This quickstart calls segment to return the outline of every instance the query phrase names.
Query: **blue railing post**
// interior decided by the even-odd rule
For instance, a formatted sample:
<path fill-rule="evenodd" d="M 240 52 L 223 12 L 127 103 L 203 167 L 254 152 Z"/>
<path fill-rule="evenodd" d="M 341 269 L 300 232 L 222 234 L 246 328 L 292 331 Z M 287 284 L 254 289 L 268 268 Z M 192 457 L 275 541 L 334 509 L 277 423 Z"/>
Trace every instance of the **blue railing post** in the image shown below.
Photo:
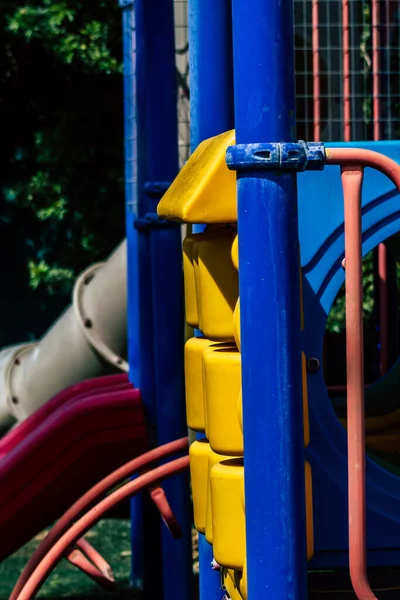
<path fill-rule="evenodd" d="M 155 403 L 155 391 L 152 371 L 153 359 L 152 308 L 151 282 L 147 275 L 151 269 L 149 236 L 141 235 L 134 227 L 135 221 L 147 211 L 146 201 L 141 192 L 146 176 L 146 164 L 143 150 L 145 135 L 144 121 L 143 68 L 143 14 L 141 3 L 130 0 L 119 0 L 122 11 L 123 45 L 124 113 L 125 187 L 127 251 L 128 323 L 128 357 L 130 368 L 129 376 L 134 385 L 140 388 L 150 422 L 154 421 Z M 143 507 L 142 496 L 137 496 L 131 502 L 132 583 L 134 587 L 142 587 L 144 580 L 144 527 L 148 528 L 146 535 L 157 539 L 159 535 L 159 523 L 154 519 L 144 518 L 148 511 L 148 507 Z M 155 551 L 153 567 L 156 571 L 160 558 Z"/>
<path fill-rule="evenodd" d="M 181 227 L 159 221 L 155 213 L 157 205 L 166 187 L 176 176 L 179 169 L 178 158 L 177 85 L 175 55 L 173 0 L 144 0 L 146 43 L 145 47 L 146 89 L 147 170 L 146 190 L 149 198 L 151 214 L 154 218 L 150 230 L 152 272 L 154 351 L 154 371 L 157 404 L 156 425 L 157 441 L 160 445 L 187 435 L 184 383 L 184 314 Z M 183 531 L 183 538 L 175 541 L 163 525 L 161 532 L 162 550 L 163 600 L 191 599 L 194 589 L 191 540 L 192 515 L 190 496 L 189 473 L 185 473 L 162 483 L 168 499 Z"/>
<path fill-rule="evenodd" d="M 201 142 L 206 139 L 233 128 L 233 75 L 231 21 L 231 0 L 188 0 L 190 96 L 190 126 L 191 150 L 194 151 Z M 199 534 L 199 588 L 200 600 L 221 600 L 223 593 L 221 589 L 219 572 L 211 569 L 213 557 L 212 547 L 205 539 L 204 535 Z M 193 232 L 203 231 L 204 226 L 193 226 Z M 198 439 L 204 436 L 198 435 Z"/>
<path fill-rule="evenodd" d="M 187 434 L 185 419 L 183 366 L 184 323 L 181 236 L 180 229 L 160 222 L 155 212 L 160 196 L 178 172 L 177 103 L 174 39 L 173 0 L 157 0 L 153 2 L 120 0 L 123 9 L 126 191 L 126 217 L 128 248 L 128 349 L 131 380 L 141 389 L 152 444 L 162 444 Z M 132 578 L 134 585 L 144 581 L 146 598 L 190 598 L 193 590 L 191 547 L 191 514 L 188 475 L 181 475 L 164 484 L 168 498 L 184 532 L 183 540 L 174 541 L 164 526 L 160 532 L 160 520 L 148 498 L 133 500 L 131 504 L 132 534 Z"/>
<path fill-rule="evenodd" d="M 300 287 L 296 176 L 287 172 L 253 171 L 249 169 L 239 173 L 237 178 L 240 280 L 242 372 L 244 435 L 246 526 L 248 600 L 283 599 L 306 600 L 306 569 L 305 503 L 301 381 L 300 316 Z M 291 142 L 296 135 L 294 73 L 293 24 L 293 0 L 233 0 L 233 27 L 236 142 L 241 144 L 261 142 Z"/>
<path fill-rule="evenodd" d="M 230 0 L 188 0 L 189 55 L 190 89 L 190 126 L 191 148 L 193 152 L 201 141 L 233 128 L 234 113 L 233 108 L 233 75 L 232 52 L 231 17 L 231 7 Z"/>

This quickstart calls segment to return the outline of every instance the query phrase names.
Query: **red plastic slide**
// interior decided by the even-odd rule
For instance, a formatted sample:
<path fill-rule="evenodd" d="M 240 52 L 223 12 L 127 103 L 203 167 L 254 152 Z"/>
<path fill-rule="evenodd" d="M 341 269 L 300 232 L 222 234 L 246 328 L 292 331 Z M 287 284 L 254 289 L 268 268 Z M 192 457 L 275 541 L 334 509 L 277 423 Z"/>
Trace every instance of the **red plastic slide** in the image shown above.
<path fill-rule="evenodd" d="M 128 382 L 126 375 L 91 380 L 75 385 L 60 393 L 0 441 L 0 560 L 4 559 L 55 520 L 86 490 L 117 467 L 148 449 L 144 413 L 139 392 Z"/>

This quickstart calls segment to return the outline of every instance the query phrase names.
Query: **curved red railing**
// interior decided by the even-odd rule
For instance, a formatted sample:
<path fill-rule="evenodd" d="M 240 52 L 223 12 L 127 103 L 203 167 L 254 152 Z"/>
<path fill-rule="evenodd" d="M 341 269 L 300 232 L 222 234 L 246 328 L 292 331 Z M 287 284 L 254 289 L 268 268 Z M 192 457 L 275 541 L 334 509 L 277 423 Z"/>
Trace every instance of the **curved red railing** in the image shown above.
<path fill-rule="evenodd" d="M 347 429 L 348 435 L 349 557 L 351 581 L 358 600 L 377 600 L 368 582 L 366 552 L 367 545 L 366 536 L 366 486 L 365 463 L 364 387 L 363 330 L 362 247 L 362 210 L 361 197 L 364 167 L 371 167 L 383 173 L 400 189 L 400 166 L 393 160 L 374 151 L 352 148 L 335 148 L 326 150 L 327 164 L 340 165 L 343 189 L 344 207 L 346 302 L 346 349 L 347 371 Z"/>
<path fill-rule="evenodd" d="M 91 485 L 124 462 L 138 451 L 143 453 L 147 448 L 147 435 L 145 421 L 141 405 L 139 390 L 135 390 L 125 374 L 97 378 L 74 385 L 58 394 L 0 441 L 0 476 L 2 480 L 2 501 L 0 505 L 0 519 L 3 534 L 0 545 L 0 555 L 7 556 L 62 513 L 78 491 L 83 492 Z M 110 590 L 115 586 L 111 568 L 101 556 L 85 539 L 77 541 L 77 548 L 67 551 L 66 559 L 103 587 Z M 160 486 L 154 486 L 148 491 L 166 525 L 174 537 L 181 537 L 182 532 L 164 491 Z M 28 504 L 31 516 L 28 521 L 19 517 Z M 21 477 L 21 470 L 29 472 L 29 476 Z"/>
<path fill-rule="evenodd" d="M 114 576 L 111 568 L 96 550 L 83 538 L 77 541 L 76 546 L 72 551 L 66 551 L 65 556 L 69 563 L 81 570 L 87 576 L 104 589 L 110 591 L 115 591 L 116 586 Z M 99 566 L 107 565 L 108 569 L 104 570 Z M 93 562 L 88 559 L 89 555 Z"/>
<path fill-rule="evenodd" d="M 156 468 L 144 474 L 129 482 L 109 495 L 92 508 L 77 521 L 63 534 L 44 557 L 27 580 L 21 591 L 17 596 L 17 600 L 31 600 L 38 591 L 45 580 L 61 559 L 66 550 L 99 521 L 105 514 L 122 501 L 159 482 L 166 478 L 183 471 L 189 468 L 189 456 L 184 456 Z"/>
<path fill-rule="evenodd" d="M 159 460 L 164 459 L 173 454 L 188 451 L 188 438 L 183 438 L 169 443 L 149 451 L 131 460 L 104 478 L 90 489 L 69 508 L 60 518 L 50 531 L 46 537 L 36 549 L 24 569 L 15 586 L 9 600 L 16 600 L 20 592 L 28 579 L 52 547 L 62 536 L 66 532 L 73 522 L 79 518 L 88 510 L 94 506 L 113 488 L 129 477 Z"/>

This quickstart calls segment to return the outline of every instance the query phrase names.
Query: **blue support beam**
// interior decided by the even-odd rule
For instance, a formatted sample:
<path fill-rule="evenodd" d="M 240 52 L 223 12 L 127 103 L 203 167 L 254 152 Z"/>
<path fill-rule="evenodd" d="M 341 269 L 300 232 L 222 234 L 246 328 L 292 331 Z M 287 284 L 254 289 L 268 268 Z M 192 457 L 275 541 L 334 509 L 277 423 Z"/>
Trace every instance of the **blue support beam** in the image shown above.
<path fill-rule="evenodd" d="M 151 244 L 154 350 L 154 375 L 156 387 L 156 437 L 159 445 L 187 435 L 184 387 L 183 347 L 184 341 L 184 314 L 181 230 L 176 226 L 160 226 L 156 219 L 150 233 Z M 175 54 L 173 0 L 153 0 L 152 2 L 144 1 L 146 43 L 145 48 L 146 91 L 147 186 L 151 213 L 155 210 L 165 186 L 175 178 L 179 170 L 178 153 L 177 92 Z M 178 541 L 173 538 L 164 526 L 161 531 L 163 599 L 191 598 L 193 591 L 193 581 L 191 539 L 192 520 L 190 498 L 189 473 L 177 476 L 163 484 L 170 503 L 183 531 L 183 538 Z"/>
<path fill-rule="evenodd" d="M 190 131 L 192 152 L 204 140 L 233 128 L 234 113 L 233 108 L 233 76 L 232 53 L 231 16 L 231 0 L 188 0 L 189 51 L 190 93 Z"/>
<path fill-rule="evenodd" d="M 173 180 L 178 171 L 177 106 L 173 13 L 173 0 L 135 1 L 119 0 L 123 11 L 125 148 L 126 178 L 126 217 L 128 248 L 128 350 L 131 380 L 141 390 L 153 446 L 187 435 L 185 419 L 183 357 L 184 324 L 181 237 L 180 228 L 161 226 L 155 214 L 157 203 L 166 185 Z M 148 498 L 134 499 L 131 504 L 132 534 L 132 579 L 134 584 L 144 583 L 146 597 L 171 599 L 191 597 L 193 589 L 191 550 L 191 514 L 188 475 L 181 475 L 163 485 L 184 533 L 183 539 L 178 542 L 173 539 L 164 527 L 160 530 L 160 520 Z"/>
<path fill-rule="evenodd" d="M 157 436 L 159 445 L 187 436 L 184 388 L 184 325 L 183 284 L 181 264 L 182 256 L 181 234 L 180 227 L 154 229 L 151 234 L 152 254 L 152 272 L 154 299 L 159 299 L 154 308 L 155 350 L 155 371 L 157 402 Z M 162 483 L 164 490 L 183 531 L 183 537 L 178 540 L 173 539 L 166 527 L 162 527 L 163 599 L 173 600 L 193 597 L 194 583 L 192 560 L 192 511 L 190 497 L 189 473 L 184 473 Z"/>
<path fill-rule="evenodd" d="M 234 113 L 233 108 L 233 79 L 231 17 L 231 0 L 226 0 L 188 0 L 190 95 L 190 135 L 192 152 L 204 140 L 233 128 Z M 213 554 L 211 545 L 206 541 L 204 535 L 199 534 L 199 590 L 200 600 L 221 600 L 223 593 L 221 589 L 219 572 L 212 569 Z M 202 231 L 205 226 L 198 225 L 193 227 L 194 232 Z"/>
<path fill-rule="evenodd" d="M 300 283 L 296 175 L 288 172 L 254 171 L 250 169 L 239 172 L 237 178 L 239 242 L 243 408 L 245 460 L 246 531 L 248 590 L 249 599 L 303 600 L 307 599 L 303 428 L 301 382 L 300 310 Z M 293 0 L 232 0 L 233 26 L 236 140 L 238 144 L 265 142 L 290 142 L 295 140 L 295 121 Z"/>
<path fill-rule="evenodd" d="M 124 113 L 125 183 L 127 254 L 128 271 L 127 276 L 128 298 L 128 357 L 130 368 L 129 378 L 141 391 L 150 423 L 155 421 L 155 389 L 152 368 L 153 363 L 152 298 L 151 282 L 148 274 L 151 268 L 150 257 L 150 240 L 148 235 L 143 235 L 134 227 L 135 221 L 148 211 L 146 198 L 141 193 L 146 176 L 146 168 L 145 155 L 143 151 L 145 138 L 144 119 L 145 112 L 143 56 L 143 13 L 141 3 L 137 2 L 135 11 L 132 0 L 119 0 L 122 11 L 123 45 Z M 158 537 L 159 525 L 155 519 L 144 519 L 144 514 L 152 511 L 148 504 L 143 502 L 142 496 L 134 497 L 131 503 L 132 583 L 133 587 L 142 587 L 144 582 L 144 528 L 148 523 L 154 530 L 146 534 Z M 161 557 L 154 555 L 155 566 Z"/>

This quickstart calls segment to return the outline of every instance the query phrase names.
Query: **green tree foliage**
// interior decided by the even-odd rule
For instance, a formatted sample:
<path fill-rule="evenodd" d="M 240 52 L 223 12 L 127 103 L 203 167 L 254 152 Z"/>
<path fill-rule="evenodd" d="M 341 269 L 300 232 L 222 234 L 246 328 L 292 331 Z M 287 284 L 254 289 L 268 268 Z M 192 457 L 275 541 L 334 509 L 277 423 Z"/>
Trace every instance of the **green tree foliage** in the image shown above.
<path fill-rule="evenodd" d="M 52 321 L 69 301 L 72 284 L 77 274 L 94 261 L 105 257 L 124 235 L 123 171 L 123 133 L 121 59 L 121 31 L 120 14 L 116 0 L 102 0 L 94 2 L 43 0 L 7 3 L 8 9 L 0 9 L 0 125 L 2 133 L 0 191 L 0 237 L 3 278 L 3 302 L 1 308 L 0 345 L 39 335 Z"/>

